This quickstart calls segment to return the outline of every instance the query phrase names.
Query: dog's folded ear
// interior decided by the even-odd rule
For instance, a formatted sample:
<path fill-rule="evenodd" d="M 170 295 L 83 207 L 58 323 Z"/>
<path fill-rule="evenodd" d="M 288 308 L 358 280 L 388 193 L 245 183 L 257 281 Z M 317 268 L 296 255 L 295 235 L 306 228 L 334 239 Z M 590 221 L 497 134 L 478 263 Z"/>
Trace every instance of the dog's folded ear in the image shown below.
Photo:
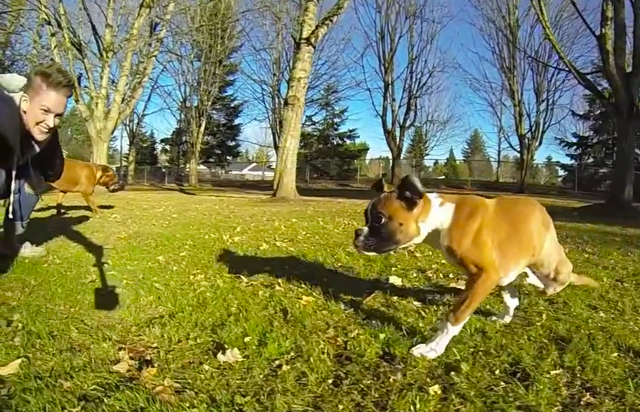
<path fill-rule="evenodd" d="M 391 191 L 395 188 L 394 187 L 393 185 L 386 182 L 385 181 L 386 173 L 385 175 L 376 181 L 372 184 L 371 189 L 379 193 L 383 193 Z"/>
<path fill-rule="evenodd" d="M 426 192 L 418 178 L 412 174 L 408 174 L 402 178 L 397 188 L 398 194 L 398 200 L 402 201 L 407 207 L 410 210 L 414 209 L 420 203 Z"/>

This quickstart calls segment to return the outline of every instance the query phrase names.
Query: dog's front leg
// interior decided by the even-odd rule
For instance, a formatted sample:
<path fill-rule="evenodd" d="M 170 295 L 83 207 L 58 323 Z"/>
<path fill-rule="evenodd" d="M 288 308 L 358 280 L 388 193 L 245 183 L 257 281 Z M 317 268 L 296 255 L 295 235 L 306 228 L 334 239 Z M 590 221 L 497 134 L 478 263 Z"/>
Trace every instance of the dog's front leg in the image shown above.
<path fill-rule="evenodd" d="M 432 359 L 441 355 L 445 350 L 452 338 L 458 334 L 471 315 L 479 305 L 494 289 L 498 283 L 498 276 L 496 271 L 491 270 L 487 271 L 478 272 L 470 277 L 466 284 L 465 290 L 455 304 L 432 341 L 426 344 L 421 344 L 416 346 L 411 349 L 411 353 L 415 356 L 422 356 Z"/>

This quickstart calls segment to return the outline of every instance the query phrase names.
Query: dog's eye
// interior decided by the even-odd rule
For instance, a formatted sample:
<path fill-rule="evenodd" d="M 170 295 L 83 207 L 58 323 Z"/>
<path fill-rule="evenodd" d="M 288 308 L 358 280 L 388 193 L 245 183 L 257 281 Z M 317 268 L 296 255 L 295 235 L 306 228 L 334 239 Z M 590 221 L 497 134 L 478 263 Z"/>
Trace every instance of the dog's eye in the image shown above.
<path fill-rule="evenodd" d="M 386 222 L 386 218 L 382 215 L 378 214 L 379 215 L 375 215 L 372 219 L 372 224 L 375 225 L 382 225 Z"/>

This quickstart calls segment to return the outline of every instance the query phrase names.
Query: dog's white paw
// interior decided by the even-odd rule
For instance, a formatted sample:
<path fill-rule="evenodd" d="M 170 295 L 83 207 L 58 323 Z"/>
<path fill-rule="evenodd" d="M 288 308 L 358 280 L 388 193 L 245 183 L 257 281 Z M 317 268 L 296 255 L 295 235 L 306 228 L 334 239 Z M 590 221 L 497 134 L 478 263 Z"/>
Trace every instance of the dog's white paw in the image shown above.
<path fill-rule="evenodd" d="M 503 314 L 496 316 L 491 316 L 489 319 L 492 321 L 496 321 L 505 324 L 507 324 L 511 322 L 513 318 L 513 316 L 509 314 Z"/>
<path fill-rule="evenodd" d="M 428 344 L 422 344 L 415 346 L 411 349 L 411 355 L 418 357 L 425 357 L 429 359 L 433 359 L 439 356 L 443 353 L 446 346 L 439 345 L 439 341 L 435 340 Z"/>

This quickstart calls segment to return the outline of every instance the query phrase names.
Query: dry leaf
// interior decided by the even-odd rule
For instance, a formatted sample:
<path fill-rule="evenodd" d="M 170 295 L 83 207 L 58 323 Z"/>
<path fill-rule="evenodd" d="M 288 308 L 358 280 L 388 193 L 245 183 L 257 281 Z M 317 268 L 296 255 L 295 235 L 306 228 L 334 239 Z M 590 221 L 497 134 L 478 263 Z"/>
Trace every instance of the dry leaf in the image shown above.
<path fill-rule="evenodd" d="M 129 362 L 127 361 L 123 361 L 112 367 L 112 369 L 120 373 L 125 374 L 129 369 Z"/>
<path fill-rule="evenodd" d="M 388 282 L 396 286 L 400 286 L 403 284 L 402 279 L 396 276 L 393 275 L 389 277 Z"/>
<path fill-rule="evenodd" d="M 159 386 L 154 389 L 153 393 L 162 401 L 170 404 L 174 404 L 177 400 L 173 388 L 168 386 Z"/>
<path fill-rule="evenodd" d="M 428 388 L 429 394 L 432 395 L 438 395 L 442 393 L 441 386 L 437 384 Z"/>
<path fill-rule="evenodd" d="M 72 385 L 70 382 L 62 380 L 59 380 L 59 382 L 62 386 L 64 390 L 71 391 L 72 389 Z"/>
<path fill-rule="evenodd" d="M 176 388 L 181 388 L 181 385 L 172 381 L 171 379 L 167 378 L 165 378 L 164 382 L 164 386 Z"/>
<path fill-rule="evenodd" d="M 305 305 L 306 305 L 314 301 L 315 299 L 313 297 L 307 296 L 303 296 L 301 299 L 301 303 Z"/>
<path fill-rule="evenodd" d="M 243 360 L 242 356 L 237 348 L 232 348 L 234 349 L 227 349 L 225 353 L 219 352 L 217 355 L 217 359 L 222 363 L 228 362 L 229 363 L 235 363 L 235 362 Z"/>
<path fill-rule="evenodd" d="M 151 368 L 146 368 L 142 371 L 141 376 L 141 380 L 147 380 L 156 375 L 157 373 L 157 368 L 153 367 L 149 367 Z"/>
<path fill-rule="evenodd" d="M 24 359 L 25 358 L 19 358 L 2 367 L 0 367 L 0 376 L 7 376 L 16 373 L 19 369 L 20 364 L 21 364 Z"/>

